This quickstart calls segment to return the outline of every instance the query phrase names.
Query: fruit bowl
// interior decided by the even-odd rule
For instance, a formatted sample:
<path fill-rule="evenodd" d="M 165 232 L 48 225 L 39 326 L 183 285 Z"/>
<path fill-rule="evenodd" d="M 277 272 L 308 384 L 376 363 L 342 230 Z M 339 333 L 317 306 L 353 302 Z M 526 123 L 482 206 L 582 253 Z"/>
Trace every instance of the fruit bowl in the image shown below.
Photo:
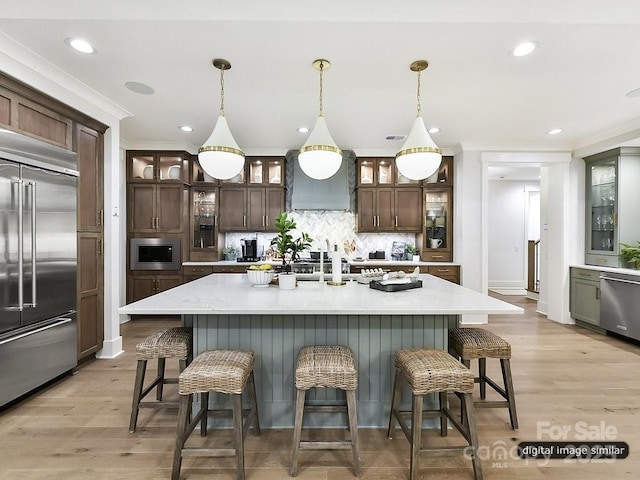
<path fill-rule="evenodd" d="M 274 269 L 248 269 L 246 273 L 247 273 L 247 277 L 250 283 L 253 287 L 267 287 L 274 277 L 275 271 Z"/>

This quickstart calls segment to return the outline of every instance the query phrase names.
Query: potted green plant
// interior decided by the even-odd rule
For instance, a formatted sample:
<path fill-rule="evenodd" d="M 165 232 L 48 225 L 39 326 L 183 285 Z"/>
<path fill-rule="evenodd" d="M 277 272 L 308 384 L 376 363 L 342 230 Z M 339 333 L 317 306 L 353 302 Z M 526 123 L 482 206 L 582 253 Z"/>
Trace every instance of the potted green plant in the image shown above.
<path fill-rule="evenodd" d="M 636 269 L 640 269 L 640 241 L 638 241 L 636 246 L 629 244 L 624 243 L 620 243 L 621 248 L 620 251 L 619 256 L 623 258 L 631 267 Z"/>
<path fill-rule="evenodd" d="M 295 274 L 291 274 L 291 263 L 298 259 L 301 252 L 305 250 L 311 246 L 312 238 L 306 233 L 302 232 L 298 238 L 294 239 L 292 233 L 296 228 L 296 222 L 288 216 L 286 212 L 282 212 L 277 217 L 274 224 L 278 233 L 271 241 L 271 245 L 282 259 L 282 271 L 279 276 L 279 283 L 281 288 L 283 288 L 283 279 L 286 286 L 292 280 L 283 277 L 292 276 L 293 278 L 292 282 L 295 287 Z"/>
<path fill-rule="evenodd" d="M 230 261 L 235 261 L 240 251 L 240 249 L 234 246 L 230 245 L 229 246 L 225 246 L 222 251 L 222 253 L 224 256 L 225 260 Z"/>
<path fill-rule="evenodd" d="M 410 243 L 407 243 L 405 253 L 406 251 L 406 256 L 407 260 L 418 261 L 419 261 L 419 251 L 417 247 Z"/>

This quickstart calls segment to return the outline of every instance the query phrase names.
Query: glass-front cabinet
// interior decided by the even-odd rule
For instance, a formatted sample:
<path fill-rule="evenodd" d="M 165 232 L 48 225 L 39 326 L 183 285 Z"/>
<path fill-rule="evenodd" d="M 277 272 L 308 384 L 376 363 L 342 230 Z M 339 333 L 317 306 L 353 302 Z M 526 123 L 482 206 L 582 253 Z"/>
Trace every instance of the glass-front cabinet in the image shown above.
<path fill-rule="evenodd" d="M 620 244 L 625 243 L 635 244 L 640 238 L 640 223 L 637 219 L 637 213 L 640 209 L 640 190 L 637 183 L 640 178 L 640 147 L 622 147 L 585 158 L 586 168 L 586 215 L 585 219 L 586 231 L 586 253 L 585 264 L 618 267 L 625 267 L 619 256 Z"/>
<path fill-rule="evenodd" d="M 191 191 L 192 197 L 192 204 L 191 208 L 192 214 L 191 243 L 191 259 L 209 260 L 213 259 L 217 256 L 218 238 L 217 220 L 218 214 L 218 189 L 214 187 L 193 187 Z"/>
<path fill-rule="evenodd" d="M 189 170 L 189 154 L 182 152 L 151 152 L 129 151 L 127 154 L 128 166 L 128 180 L 138 182 L 178 182 L 182 183 L 187 177 L 187 173 Z"/>
<path fill-rule="evenodd" d="M 251 186 L 284 186 L 284 160 L 280 158 L 252 158 L 247 160 L 248 164 L 248 184 Z"/>
<path fill-rule="evenodd" d="M 398 172 L 395 167 L 395 161 L 394 157 L 363 157 L 358 159 L 358 186 L 380 186 L 419 185 L 422 181 L 409 179 Z"/>
<path fill-rule="evenodd" d="M 424 215 L 422 257 L 424 261 L 452 261 L 452 190 L 449 186 L 440 188 L 426 188 L 423 190 L 424 202 Z"/>

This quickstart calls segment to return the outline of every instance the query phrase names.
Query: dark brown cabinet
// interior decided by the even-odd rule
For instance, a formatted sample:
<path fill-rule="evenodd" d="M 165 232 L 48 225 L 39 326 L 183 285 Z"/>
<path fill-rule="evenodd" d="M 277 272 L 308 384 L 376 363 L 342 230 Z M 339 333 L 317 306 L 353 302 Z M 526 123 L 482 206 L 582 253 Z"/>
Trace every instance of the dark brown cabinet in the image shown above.
<path fill-rule="evenodd" d="M 358 157 L 357 182 L 359 186 L 409 186 L 414 185 L 419 186 L 422 181 L 408 179 L 399 173 L 395 167 L 395 159 L 392 157 Z"/>
<path fill-rule="evenodd" d="M 360 187 L 358 191 L 358 232 L 392 232 L 396 231 L 413 232 L 421 231 L 422 204 L 420 188 L 406 187 Z"/>
<path fill-rule="evenodd" d="M 242 177 L 246 182 L 240 186 L 239 181 L 233 184 L 221 183 L 219 194 L 219 232 L 239 232 L 248 231 L 252 232 L 269 231 L 275 231 L 275 219 L 285 208 L 284 171 L 284 158 L 247 158 Z"/>
<path fill-rule="evenodd" d="M 218 188 L 207 184 L 200 184 L 191 187 L 191 205 L 190 252 L 189 259 L 192 261 L 205 261 L 218 259 Z"/>
<path fill-rule="evenodd" d="M 181 274 L 159 274 L 155 275 L 143 274 L 136 274 L 134 275 L 129 275 L 127 285 L 127 299 L 128 303 L 136 301 L 177 286 L 183 283 L 183 278 Z"/>
<path fill-rule="evenodd" d="M 147 184 L 130 184 L 128 192 L 128 216 L 130 233 L 182 233 L 184 216 L 183 207 L 183 195 L 184 189 L 182 185 Z"/>
<path fill-rule="evenodd" d="M 443 156 L 440 166 L 437 172 L 432 175 L 424 180 L 424 186 L 453 186 L 453 156 Z"/>
<path fill-rule="evenodd" d="M 77 285 L 77 324 L 78 358 L 81 359 L 93 354 L 101 348 L 104 337 L 104 300 L 103 295 L 104 287 L 103 272 L 104 268 L 103 253 L 104 206 L 103 185 L 103 135 L 97 131 L 82 125 L 77 125 L 76 130 L 77 153 L 79 176 L 77 195 L 78 210 L 77 215 L 78 240 L 77 245 L 77 270 L 78 274 Z"/>
<path fill-rule="evenodd" d="M 452 261 L 453 254 L 452 243 L 453 236 L 452 231 L 453 227 L 452 210 L 452 187 L 424 187 L 424 221 L 422 233 L 423 240 L 421 258 L 425 261 Z"/>

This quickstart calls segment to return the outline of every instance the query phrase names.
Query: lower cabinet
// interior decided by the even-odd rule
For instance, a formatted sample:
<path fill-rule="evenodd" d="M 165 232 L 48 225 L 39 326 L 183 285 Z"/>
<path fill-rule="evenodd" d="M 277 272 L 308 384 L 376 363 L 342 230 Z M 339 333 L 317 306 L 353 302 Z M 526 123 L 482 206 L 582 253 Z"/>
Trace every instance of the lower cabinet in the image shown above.
<path fill-rule="evenodd" d="M 420 265 L 420 273 L 426 273 L 452 282 L 458 284 L 460 283 L 460 268 L 458 265 L 444 266 L 434 266 Z M 360 273 L 363 268 L 382 268 L 386 271 L 403 271 L 408 272 L 412 271 L 415 267 L 408 265 L 399 265 L 377 264 L 373 263 L 365 267 L 359 265 L 350 267 L 350 273 L 355 274 Z"/>
<path fill-rule="evenodd" d="M 189 282 L 213 273 L 213 266 L 183 266 L 183 283 Z"/>
<path fill-rule="evenodd" d="M 131 274 L 128 279 L 127 286 L 127 304 L 180 285 L 183 281 L 183 277 L 181 272 L 173 274 L 164 273 L 160 274 Z"/>
<path fill-rule="evenodd" d="M 453 283 L 460 284 L 460 266 L 428 266 L 427 273 L 449 281 Z"/>
<path fill-rule="evenodd" d="M 213 269 L 212 273 L 245 273 L 247 269 L 248 265 L 223 265 L 219 266 L 213 266 L 212 269 Z"/>
<path fill-rule="evenodd" d="M 570 312 L 573 319 L 598 327 L 600 326 L 599 310 L 600 306 L 600 272 L 595 270 L 570 267 Z"/>

